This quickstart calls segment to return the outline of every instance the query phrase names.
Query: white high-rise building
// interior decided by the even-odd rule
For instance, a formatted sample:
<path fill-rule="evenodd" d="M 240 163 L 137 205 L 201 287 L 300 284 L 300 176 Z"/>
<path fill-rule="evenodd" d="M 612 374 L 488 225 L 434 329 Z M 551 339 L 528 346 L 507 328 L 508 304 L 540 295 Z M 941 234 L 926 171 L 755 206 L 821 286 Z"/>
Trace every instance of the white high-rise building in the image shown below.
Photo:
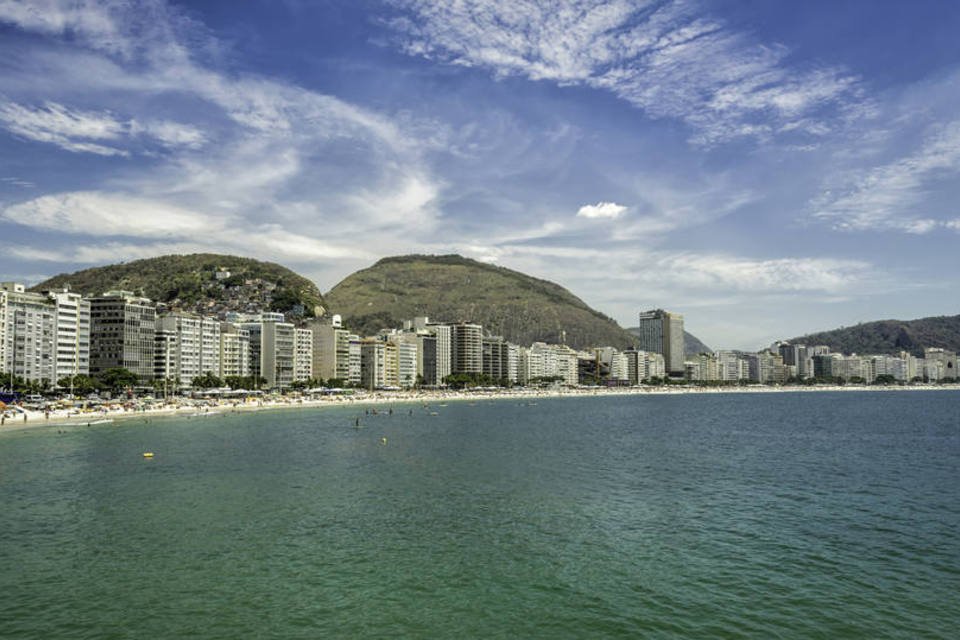
<path fill-rule="evenodd" d="M 401 338 L 394 341 L 397 351 L 398 386 L 405 388 L 413 387 L 417 381 L 418 346 L 416 340 L 405 340 Z"/>
<path fill-rule="evenodd" d="M 56 356 L 56 308 L 52 300 L 44 295 L 26 292 L 23 285 L 15 283 L 0 283 L 0 374 L 12 375 L 33 382 L 47 381 L 51 386 L 56 384 L 57 361 Z"/>
<path fill-rule="evenodd" d="M 441 385 L 446 378 L 453 372 L 452 357 L 453 359 L 453 331 L 450 325 L 440 324 L 430 324 L 424 323 L 427 330 L 436 335 L 436 380 L 432 384 Z"/>
<path fill-rule="evenodd" d="M 313 378 L 314 344 L 314 340 L 313 331 L 309 329 L 297 328 L 295 336 L 294 380 L 303 382 Z"/>
<path fill-rule="evenodd" d="M 361 338 L 355 334 L 350 334 L 348 337 L 349 358 L 348 371 L 348 383 L 355 386 L 361 384 L 362 376 L 361 349 Z"/>
<path fill-rule="evenodd" d="M 220 357 L 222 377 L 247 377 L 251 375 L 250 362 L 250 335 L 248 330 L 239 327 L 231 323 L 220 323 Z"/>
<path fill-rule="evenodd" d="M 221 330 L 220 323 L 216 318 L 210 317 L 203 317 L 201 320 L 200 367 L 201 374 L 211 373 L 219 378 L 222 377 L 222 364 L 220 354 L 220 334 Z"/>
<path fill-rule="evenodd" d="M 519 348 L 519 381 L 523 384 L 535 383 L 542 379 L 556 379 L 563 384 L 574 386 L 579 383 L 578 358 L 576 351 L 566 346 L 536 342 L 528 348 Z"/>
<path fill-rule="evenodd" d="M 59 381 L 65 377 L 89 374 L 90 344 L 90 303 L 79 294 L 71 292 L 66 288 L 56 291 L 48 291 L 44 293 L 54 302 L 56 317 L 56 369 L 55 380 Z"/>
<path fill-rule="evenodd" d="M 282 322 L 266 321 L 245 323 L 239 326 L 248 331 L 250 338 L 250 352 L 251 374 L 265 378 L 267 387 L 282 390 L 288 388 L 294 380 L 294 370 L 296 334 L 294 324 Z"/>
<path fill-rule="evenodd" d="M 156 330 L 163 333 L 163 337 L 159 339 L 164 345 L 157 345 L 160 350 L 173 349 L 173 366 L 168 377 L 179 379 L 181 387 L 190 387 L 195 377 L 210 374 L 220 378 L 222 374 L 221 355 L 221 329 L 219 321 L 209 317 L 199 317 L 189 313 L 174 312 L 160 315 L 156 321 Z M 168 336 L 172 333 L 176 339 L 171 342 Z"/>
<path fill-rule="evenodd" d="M 173 367 L 168 377 L 178 379 L 182 387 L 187 388 L 191 386 L 193 379 L 201 375 L 201 321 L 198 317 L 182 313 L 169 313 L 156 318 L 156 330 L 162 331 L 164 343 L 168 340 L 166 336 L 171 335 L 176 338 L 170 343 L 173 350 Z"/>

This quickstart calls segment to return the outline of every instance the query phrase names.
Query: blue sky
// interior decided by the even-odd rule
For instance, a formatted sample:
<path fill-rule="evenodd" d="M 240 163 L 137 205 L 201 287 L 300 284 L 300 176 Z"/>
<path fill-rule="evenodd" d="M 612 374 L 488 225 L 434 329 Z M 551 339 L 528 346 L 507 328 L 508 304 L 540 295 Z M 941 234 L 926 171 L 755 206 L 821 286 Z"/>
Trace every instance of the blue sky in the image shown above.
<path fill-rule="evenodd" d="M 756 349 L 778 338 L 870 320 L 958 313 L 960 250 L 960 5 L 949 2 L 609 1 L 441 0 L 201 2 L 0 1 L 0 277 L 30 282 L 78 268 L 175 252 L 214 251 L 278 261 L 314 279 L 325 292 L 346 275 L 388 254 L 455 252 L 556 281 L 625 325 L 633 325 L 639 310 L 658 306 L 685 313 L 687 327 L 713 347 Z"/>

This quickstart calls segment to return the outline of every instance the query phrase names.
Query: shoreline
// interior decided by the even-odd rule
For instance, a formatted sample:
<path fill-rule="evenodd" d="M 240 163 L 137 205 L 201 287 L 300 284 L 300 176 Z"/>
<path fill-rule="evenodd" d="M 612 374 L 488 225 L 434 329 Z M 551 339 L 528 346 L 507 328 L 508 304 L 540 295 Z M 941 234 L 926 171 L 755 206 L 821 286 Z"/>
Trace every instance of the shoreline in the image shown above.
<path fill-rule="evenodd" d="M 82 413 L 60 410 L 50 412 L 48 418 L 44 412 L 24 411 L 28 419 L 24 422 L 21 414 L 6 420 L 6 424 L 0 426 L 0 433 L 8 433 L 47 426 L 74 427 L 93 426 L 99 421 L 108 420 L 112 422 L 166 417 L 201 418 L 228 413 L 352 406 L 376 406 L 390 404 L 430 404 L 450 402 L 503 400 L 518 399 L 523 400 L 594 397 L 664 395 L 778 393 L 960 391 L 960 387 L 926 386 L 845 386 L 731 387 L 630 387 L 504 390 L 483 392 L 469 391 L 451 391 L 363 392 L 341 396 L 328 396 L 322 399 L 293 398 L 282 400 L 233 401 L 211 400 L 195 401 L 185 400 L 180 404 L 138 410 L 115 406 L 107 409 Z"/>

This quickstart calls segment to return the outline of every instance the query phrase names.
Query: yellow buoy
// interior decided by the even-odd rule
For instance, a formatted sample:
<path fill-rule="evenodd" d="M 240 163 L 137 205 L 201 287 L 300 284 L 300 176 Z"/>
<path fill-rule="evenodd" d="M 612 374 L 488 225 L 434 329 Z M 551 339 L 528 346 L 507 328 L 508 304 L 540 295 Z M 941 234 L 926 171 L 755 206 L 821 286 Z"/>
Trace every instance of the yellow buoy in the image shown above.
<path fill-rule="evenodd" d="M 144 458 L 152 458 L 154 457 L 154 453 L 152 452 L 144 452 L 143 455 Z"/>
<path fill-rule="evenodd" d="M 381 443 L 382 445 L 386 445 L 387 443 L 387 439 L 386 437 L 382 437 L 381 439 Z"/>

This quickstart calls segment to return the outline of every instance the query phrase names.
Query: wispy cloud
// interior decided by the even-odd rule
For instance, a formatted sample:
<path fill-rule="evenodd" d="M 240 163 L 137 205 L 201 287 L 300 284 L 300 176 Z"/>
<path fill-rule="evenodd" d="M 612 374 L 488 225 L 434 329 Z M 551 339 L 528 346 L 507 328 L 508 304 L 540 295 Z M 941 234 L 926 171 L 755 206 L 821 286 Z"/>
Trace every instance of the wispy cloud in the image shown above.
<path fill-rule="evenodd" d="M 2 182 L 14 186 L 22 188 L 33 188 L 37 186 L 34 182 L 13 176 L 9 176 L 0 178 L 0 182 Z"/>
<path fill-rule="evenodd" d="M 128 169 L 104 179 L 97 175 L 85 190 L 54 193 L 6 206 L 1 215 L 6 221 L 44 231 L 89 236 L 80 245 L 61 251 L 21 247 L 22 256 L 83 262 L 98 258 L 113 261 L 171 249 L 199 246 L 288 261 L 363 260 L 374 246 L 386 244 L 394 233 L 385 223 L 401 217 L 411 225 L 406 237 L 411 244 L 430 229 L 439 185 L 422 158 L 430 144 L 421 142 L 418 126 L 409 116 L 397 119 L 281 80 L 245 73 L 228 72 L 216 63 L 221 44 L 202 27 L 162 0 L 145 0 L 141 3 L 53 0 L 32 8 L 0 0 L 0 21 L 59 41 L 57 46 L 41 47 L 20 67 L 1 70 L 17 81 L 6 85 L 32 95 L 26 77 L 44 77 L 45 101 L 39 104 L 10 90 L 0 106 L 0 125 L 21 138 L 53 144 L 70 151 L 131 156 Z M 363 247 L 348 249 L 356 236 L 363 233 Z M 110 240 L 120 236 L 133 239 L 127 243 Z M 150 162 L 135 162 L 148 154 Z"/>
<path fill-rule="evenodd" d="M 954 121 L 947 124 L 934 126 L 916 150 L 894 161 L 848 175 L 836 185 L 832 185 L 812 201 L 812 214 L 816 218 L 829 221 L 835 228 L 848 231 L 861 230 L 893 230 L 916 234 L 927 233 L 945 224 L 933 211 L 924 211 L 922 207 L 932 185 L 947 179 L 954 179 L 960 172 L 960 121 Z M 942 213 L 953 214 L 955 209 Z"/>
<path fill-rule="evenodd" d="M 168 148 L 184 147 L 194 149 L 204 145 L 205 135 L 195 127 L 175 122 L 150 120 L 141 123 L 136 120 L 123 121 L 108 111 L 87 111 L 69 108 L 59 103 L 47 101 L 43 106 L 33 108 L 12 102 L 0 103 L 0 125 L 16 135 L 34 141 L 51 143 L 71 152 L 90 153 L 107 156 L 128 156 L 130 151 L 119 147 L 127 139 L 134 137 L 150 138 Z"/>
<path fill-rule="evenodd" d="M 119 138 L 123 130 L 122 124 L 107 113 L 96 113 L 70 109 L 55 103 L 47 103 L 43 108 L 33 109 L 10 102 L 0 104 L 0 124 L 14 134 L 31 140 L 51 143 L 71 152 L 84 152 L 107 156 L 116 155 L 127 155 L 127 151 L 102 144 L 101 141 L 111 141 Z"/>
<path fill-rule="evenodd" d="M 819 138 L 835 126 L 823 113 L 855 113 L 861 94 L 858 78 L 835 67 L 793 68 L 786 61 L 789 51 L 781 46 L 760 43 L 707 16 L 695 3 L 682 1 L 636 2 L 629 0 L 577 0 L 569 2 L 536 2 L 532 0 L 467 0 L 453 3 L 424 0 L 393 0 L 394 5 L 410 13 L 390 23 L 401 38 L 400 47 L 409 54 L 492 71 L 499 76 L 515 75 L 567 85 L 583 85 L 607 90 L 645 111 L 650 117 L 680 119 L 694 128 L 693 141 L 707 145 L 740 137 L 765 138 L 785 134 Z"/>

